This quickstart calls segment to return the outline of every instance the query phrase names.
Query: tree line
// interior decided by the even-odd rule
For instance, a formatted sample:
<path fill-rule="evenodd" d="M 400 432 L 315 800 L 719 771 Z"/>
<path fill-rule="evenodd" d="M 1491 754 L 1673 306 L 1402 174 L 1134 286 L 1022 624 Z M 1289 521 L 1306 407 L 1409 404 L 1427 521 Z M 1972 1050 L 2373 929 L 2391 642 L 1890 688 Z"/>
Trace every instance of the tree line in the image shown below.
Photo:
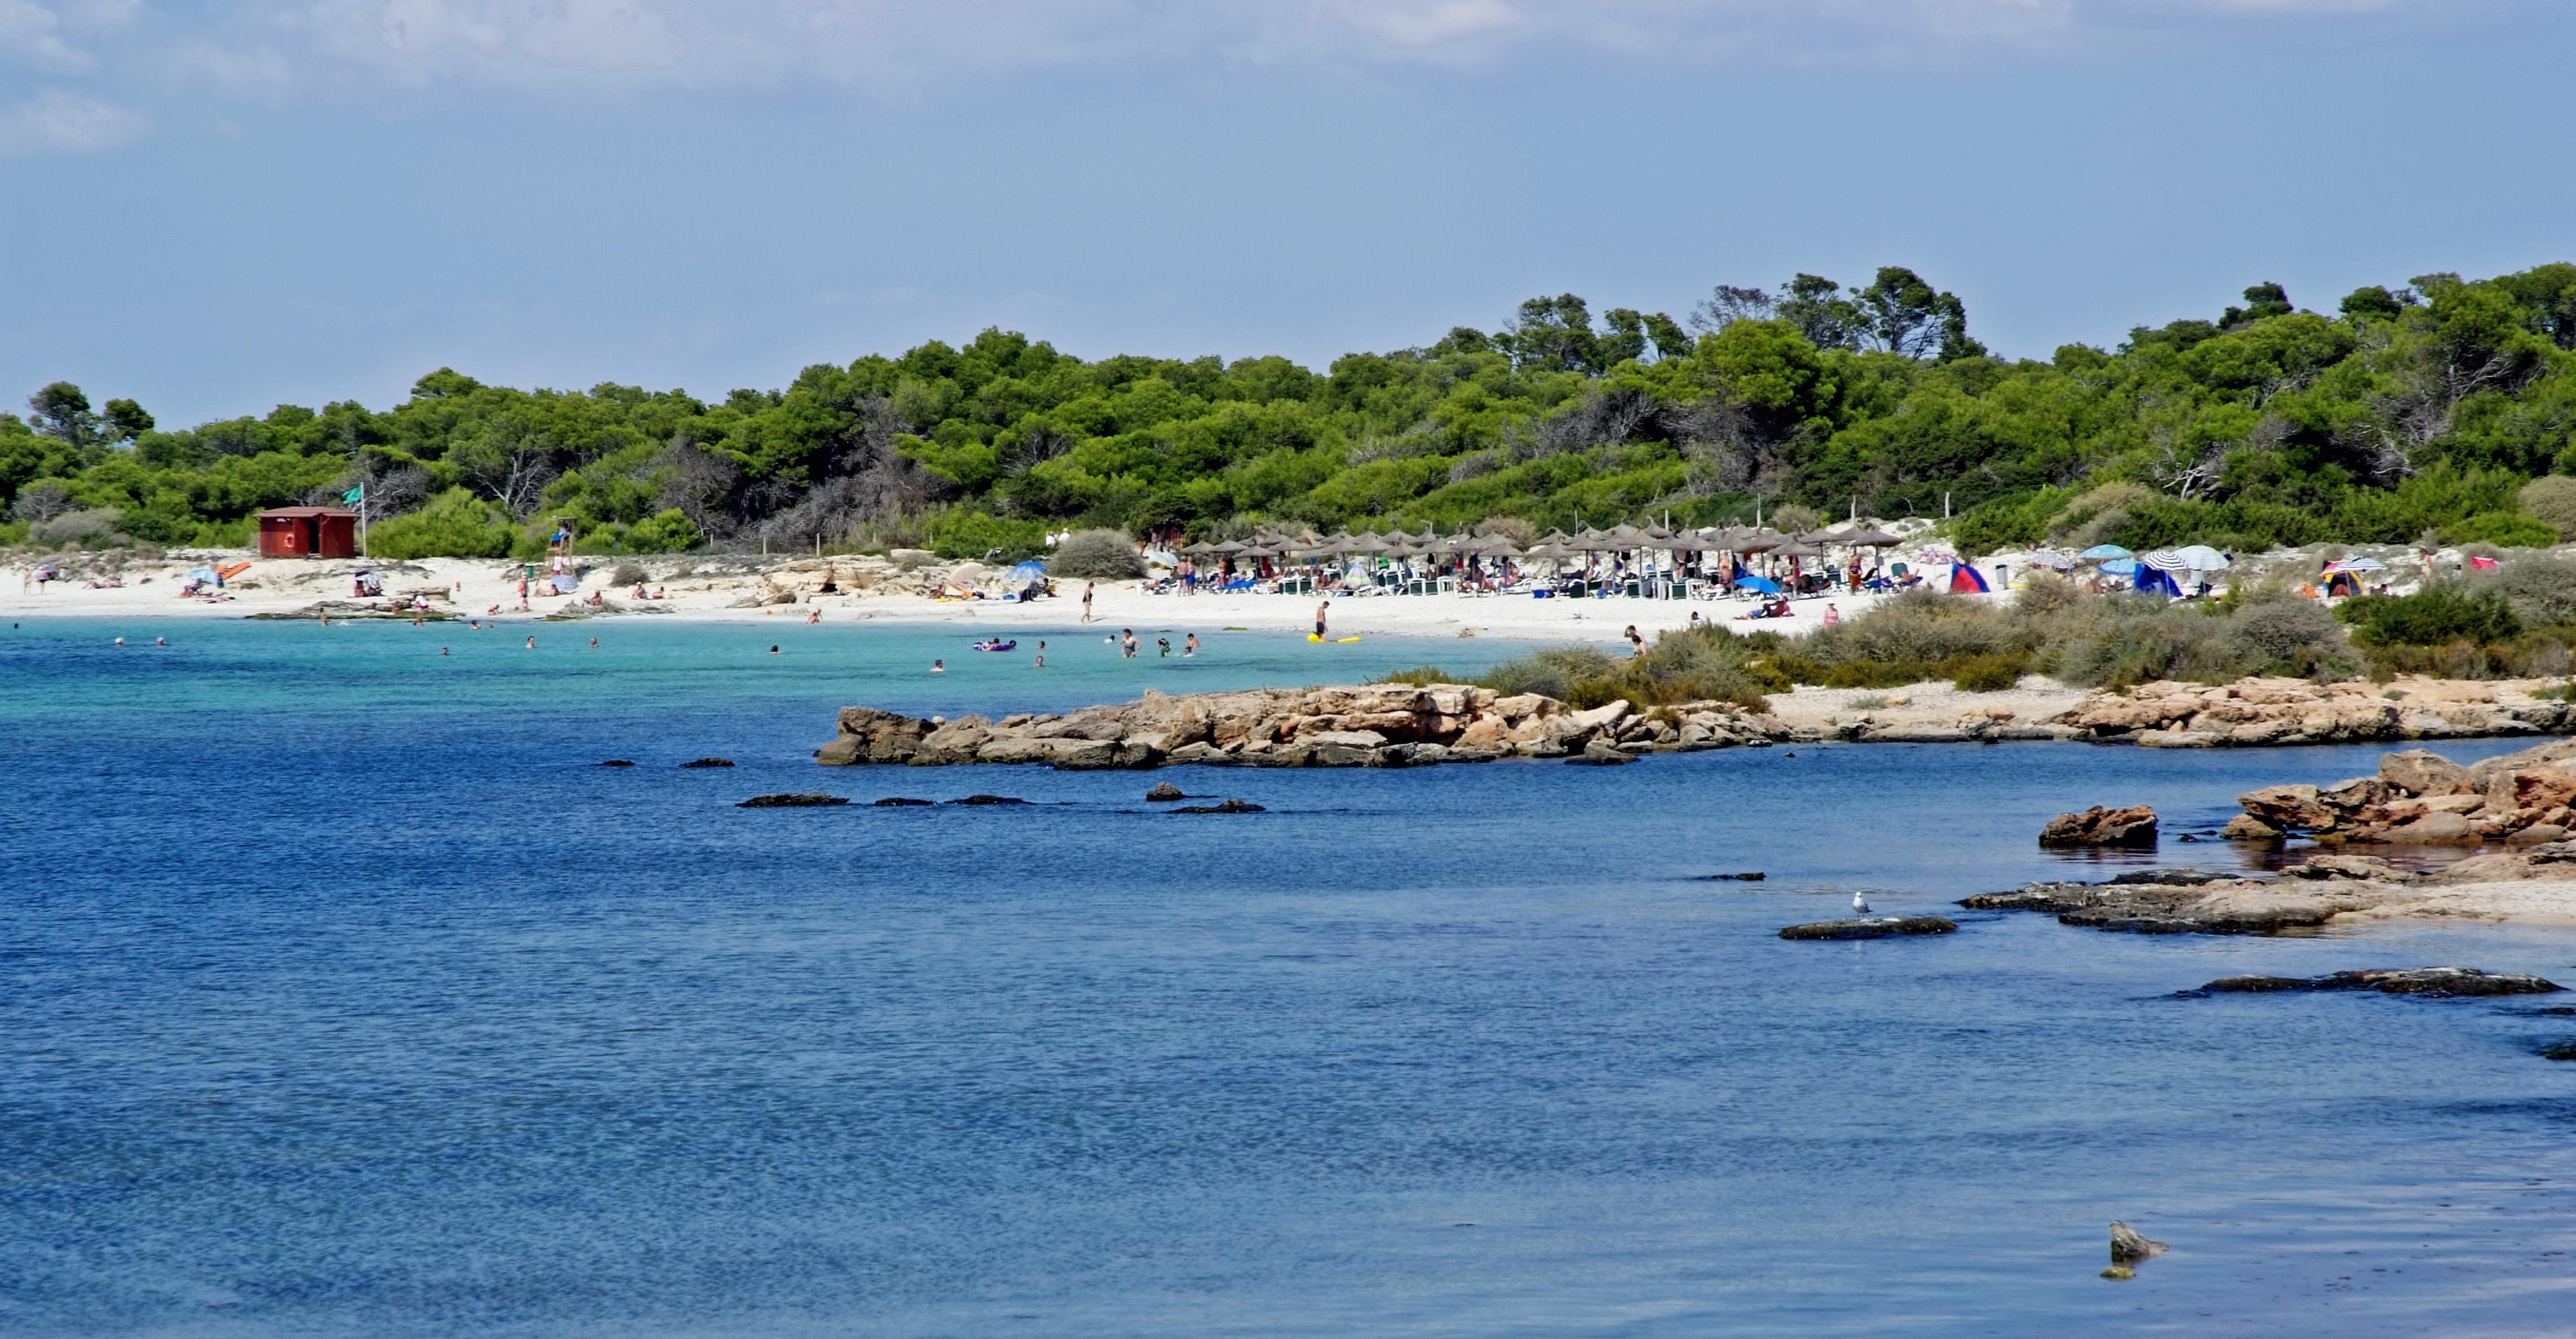
<path fill-rule="evenodd" d="M 2346 294 L 2330 314 L 2300 307 L 2278 284 L 2258 283 L 2216 317 L 2135 328 L 2115 349 L 2069 343 L 2047 360 L 1997 358 L 1972 336 L 1962 301 L 1901 266 L 1854 287 L 1803 273 L 1774 289 L 1719 285 L 1684 315 L 1592 306 L 1574 293 L 1531 298 L 1494 331 L 1458 326 L 1425 347 L 1344 355 L 1319 372 L 1280 357 L 1080 360 L 1012 331 L 806 368 L 781 390 L 735 390 L 718 401 L 609 383 L 575 392 L 500 388 L 442 367 L 382 411 L 349 401 L 165 430 L 141 405 L 58 382 L 35 391 L 24 417 L 0 413 L 0 543 L 246 545 L 256 510 L 366 492 L 382 556 L 533 553 L 559 520 L 597 552 L 925 545 L 954 556 L 1021 555 L 1067 526 L 1228 536 L 1260 525 L 1456 528 L 1502 517 L 1567 528 L 1657 517 L 1704 525 L 1764 515 L 1942 517 L 1971 550 L 2042 541 L 2249 548 L 2323 541 L 2548 544 L 2576 526 L 2531 479 L 2576 472 L 2576 265 L 2553 264 L 2481 281 L 2439 273 Z"/>

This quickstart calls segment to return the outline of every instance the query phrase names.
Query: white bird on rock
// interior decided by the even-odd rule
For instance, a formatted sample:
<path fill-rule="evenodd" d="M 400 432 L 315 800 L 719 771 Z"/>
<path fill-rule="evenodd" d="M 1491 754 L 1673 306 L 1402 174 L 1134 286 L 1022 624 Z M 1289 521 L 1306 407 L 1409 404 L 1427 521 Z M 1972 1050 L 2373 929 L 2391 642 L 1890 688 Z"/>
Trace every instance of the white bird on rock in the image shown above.
<path fill-rule="evenodd" d="M 1852 901 L 1852 908 L 1855 914 L 1862 915 L 1871 915 L 1871 908 L 1864 895 L 1860 891 L 1855 891 Z"/>

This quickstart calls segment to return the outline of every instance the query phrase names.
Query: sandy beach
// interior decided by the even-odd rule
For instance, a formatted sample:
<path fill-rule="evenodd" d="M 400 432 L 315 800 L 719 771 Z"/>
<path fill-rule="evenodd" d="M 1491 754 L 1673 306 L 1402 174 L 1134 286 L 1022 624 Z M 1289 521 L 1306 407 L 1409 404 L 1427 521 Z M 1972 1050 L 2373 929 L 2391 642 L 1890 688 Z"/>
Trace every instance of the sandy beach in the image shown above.
<path fill-rule="evenodd" d="M 256 559 L 252 554 L 198 552 L 108 563 L 57 558 L 65 577 L 41 584 L 32 578 L 42 558 L 18 558 L 0 578 L 0 616 L 244 617 L 294 615 L 327 601 L 387 606 L 419 596 L 431 611 L 508 622 L 545 618 L 649 616 L 766 623 L 792 621 L 950 624 L 997 631 L 1065 626 L 1081 620 L 1082 580 L 1060 579 L 1055 598 L 1024 602 L 999 598 L 1007 588 L 998 571 L 975 564 L 929 564 L 903 572 L 881 559 L 585 559 L 579 587 L 572 595 L 534 595 L 521 607 L 522 562 L 439 558 L 397 562 L 356 559 Z M 1736 621 L 1750 600 L 1547 599 L 1446 593 L 1334 598 L 1327 618 L 1333 636 L 1492 637 L 1533 641 L 1619 643 L 1631 623 L 1647 636 L 1687 626 L 1693 613 L 1744 630 L 1765 628 L 1795 635 L 1821 628 L 1829 606 L 1849 618 L 1885 597 L 1868 594 L 1794 600 L 1789 618 Z M 1308 631 L 1320 600 L 1313 596 L 1266 594 L 1148 594 L 1134 580 L 1095 583 L 1093 622 L 1151 633 L 1219 630 Z M 246 562 L 251 566 L 226 581 L 221 600 L 180 596 L 188 572 Z M 611 576 L 626 561 L 640 566 L 660 599 L 637 600 Z M 382 581 L 383 597 L 364 601 L 352 594 L 354 575 L 372 571 Z M 923 590 L 964 584 L 988 598 L 940 598 Z"/>

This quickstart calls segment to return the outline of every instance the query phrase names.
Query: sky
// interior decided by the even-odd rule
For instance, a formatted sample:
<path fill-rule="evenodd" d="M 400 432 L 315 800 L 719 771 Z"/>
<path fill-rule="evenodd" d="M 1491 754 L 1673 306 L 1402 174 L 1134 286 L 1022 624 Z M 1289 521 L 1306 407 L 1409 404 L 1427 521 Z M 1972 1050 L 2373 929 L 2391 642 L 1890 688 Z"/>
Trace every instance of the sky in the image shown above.
<path fill-rule="evenodd" d="M 1964 299 L 1974 333 L 2001 355 L 2044 358 L 2069 341 L 2115 346 L 2132 326 L 2216 313 L 2259 280 L 2327 312 L 2351 288 L 2445 270 L 2478 277 L 2576 257 L 2576 107 L 2567 100 L 2576 5 L 2554 0 L 187 0 L 0 0 L 0 409 L 57 378 L 141 403 L 169 426 L 351 398 L 382 409 L 441 365 L 496 384 L 580 389 L 605 381 L 699 394 L 784 386 L 801 367 L 1013 328 L 1082 357 L 1282 354 L 1319 368 L 1346 351 L 1427 345 L 1455 325 L 1503 326 L 1524 297 L 1562 292 L 1681 317 L 1717 283 L 1773 286 L 1801 271 L 1862 285 L 1879 265 L 1904 264 Z"/>

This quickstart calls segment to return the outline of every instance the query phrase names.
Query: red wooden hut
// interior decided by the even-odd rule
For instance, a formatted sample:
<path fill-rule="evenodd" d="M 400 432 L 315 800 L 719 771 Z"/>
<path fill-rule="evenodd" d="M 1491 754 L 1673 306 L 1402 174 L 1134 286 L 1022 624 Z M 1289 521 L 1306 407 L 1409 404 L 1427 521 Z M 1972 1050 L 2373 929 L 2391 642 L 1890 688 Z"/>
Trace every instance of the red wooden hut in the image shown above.
<path fill-rule="evenodd" d="M 307 557 L 340 558 L 357 556 L 356 528 L 357 512 L 347 509 L 310 506 L 268 509 L 257 514 L 261 557 Z"/>

